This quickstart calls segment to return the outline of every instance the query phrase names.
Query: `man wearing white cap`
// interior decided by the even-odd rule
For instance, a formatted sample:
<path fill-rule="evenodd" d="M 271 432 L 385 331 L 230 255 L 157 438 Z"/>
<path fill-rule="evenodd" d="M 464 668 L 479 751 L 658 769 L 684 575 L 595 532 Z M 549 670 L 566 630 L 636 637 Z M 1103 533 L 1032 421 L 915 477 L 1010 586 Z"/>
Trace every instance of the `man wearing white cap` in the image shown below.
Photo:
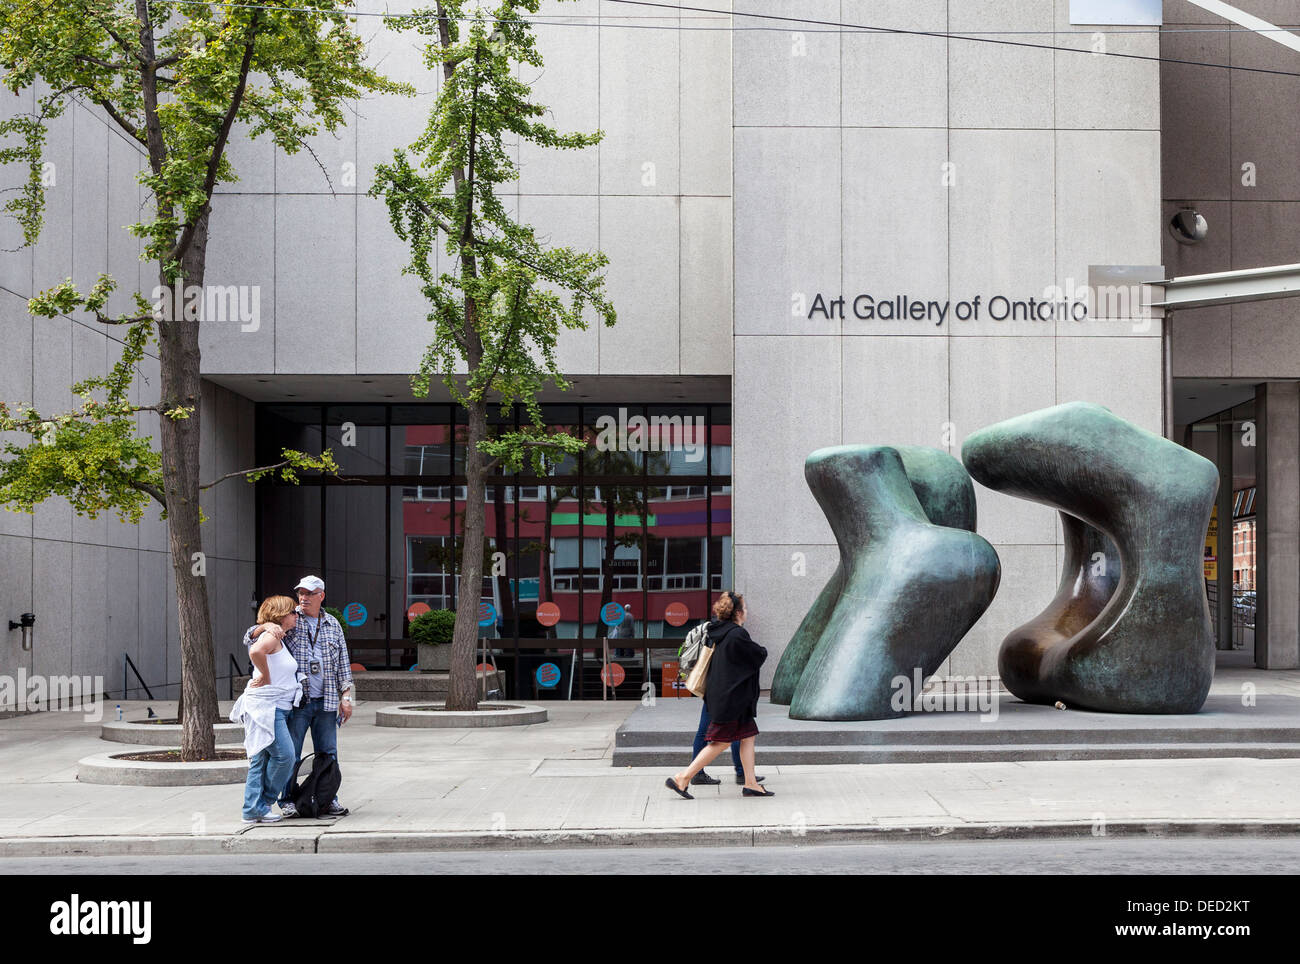
<path fill-rule="evenodd" d="M 296 587 L 298 617 L 296 626 L 285 635 L 284 644 L 297 660 L 299 669 L 306 676 L 304 695 L 300 705 L 294 708 L 288 721 L 296 761 L 300 762 L 306 734 L 310 728 L 315 753 L 337 756 L 337 727 L 352 717 L 352 682 L 351 662 L 342 628 L 334 617 L 322 610 L 325 586 L 319 577 L 310 575 L 302 578 Z M 295 816 L 295 807 L 286 799 L 291 786 L 286 786 L 282 791 L 281 809 L 285 816 Z M 340 816 L 347 813 L 336 798 L 325 810 L 326 816 Z M 245 637 L 246 644 L 250 642 L 254 627 Z"/>

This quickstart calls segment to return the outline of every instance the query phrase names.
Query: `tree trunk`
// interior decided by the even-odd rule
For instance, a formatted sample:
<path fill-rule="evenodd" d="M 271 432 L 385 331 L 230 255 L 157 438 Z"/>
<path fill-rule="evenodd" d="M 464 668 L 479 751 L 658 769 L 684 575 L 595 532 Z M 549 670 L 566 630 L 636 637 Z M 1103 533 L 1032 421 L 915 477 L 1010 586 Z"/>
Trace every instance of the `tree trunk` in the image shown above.
<path fill-rule="evenodd" d="M 181 755 L 186 762 L 214 758 L 217 709 L 213 645 L 205 576 L 206 562 L 201 554 L 199 461 L 201 410 L 199 320 L 182 316 L 173 288 L 172 306 L 158 327 L 162 407 L 192 406 L 189 418 L 177 419 L 161 416 L 161 454 L 167 510 L 167 527 L 175 583 L 181 645 L 182 729 Z M 192 246 L 182 261 L 182 286 L 203 285 L 207 234 L 207 215 L 203 215 Z"/>
<path fill-rule="evenodd" d="M 510 548 L 510 541 L 507 534 L 506 509 L 504 498 L 505 485 L 495 485 L 493 501 L 495 540 L 496 550 L 506 554 Z M 497 589 L 496 595 L 500 603 L 500 614 L 503 631 L 508 627 L 513 636 L 514 608 L 513 592 L 510 583 L 508 564 L 505 571 L 495 577 Z M 515 511 L 518 512 L 519 500 L 519 487 L 515 486 Z M 509 554 L 504 556 L 509 561 Z"/>
<path fill-rule="evenodd" d="M 467 407 L 468 423 L 465 464 L 466 480 L 466 500 L 455 626 L 452 643 L 447 710 L 476 710 L 478 699 L 475 653 L 478 636 L 478 615 L 483 579 L 483 548 L 485 532 L 485 456 L 478 449 L 478 443 L 486 438 L 486 401 L 470 401 Z"/>

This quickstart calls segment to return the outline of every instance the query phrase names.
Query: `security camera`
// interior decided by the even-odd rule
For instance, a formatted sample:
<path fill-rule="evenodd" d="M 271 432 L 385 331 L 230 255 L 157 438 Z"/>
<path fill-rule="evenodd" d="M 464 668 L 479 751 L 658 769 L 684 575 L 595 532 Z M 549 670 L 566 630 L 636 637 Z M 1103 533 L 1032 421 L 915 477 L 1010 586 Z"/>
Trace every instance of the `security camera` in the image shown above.
<path fill-rule="evenodd" d="M 1205 218 L 1193 208 L 1184 208 L 1177 212 L 1171 220 L 1169 226 L 1170 231 L 1176 241 L 1182 244 L 1198 244 L 1208 236 L 1208 224 Z"/>

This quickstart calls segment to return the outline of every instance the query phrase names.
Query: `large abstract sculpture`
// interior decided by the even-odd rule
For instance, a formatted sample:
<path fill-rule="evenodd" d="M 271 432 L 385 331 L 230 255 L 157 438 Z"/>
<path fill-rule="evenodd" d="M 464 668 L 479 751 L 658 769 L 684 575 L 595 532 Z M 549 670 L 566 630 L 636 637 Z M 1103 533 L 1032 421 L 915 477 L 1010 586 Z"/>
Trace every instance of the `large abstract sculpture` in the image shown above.
<path fill-rule="evenodd" d="M 1138 428 L 1095 404 L 1071 403 L 1010 419 L 972 434 L 962 448 L 963 461 L 973 477 L 988 488 L 1052 506 L 1061 513 L 1067 551 L 1060 588 L 1045 611 L 1007 636 L 998 654 L 1002 683 L 1021 700 L 1104 711 L 1138 713 L 1194 713 L 1204 704 L 1214 673 L 1214 646 L 1202 572 L 1202 545 L 1219 480 L 1211 462 L 1172 442 Z"/>
<path fill-rule="evenodd" d="M 987 607 L 997 589 L 1000 568 L 995 550 L 975 532 L 975 501 L 969 477 L 955 458 L 937 450 L 907 447 L 841 446 L 814 451 L 805 462 L 805 478 L 828 520 L 840 549 L 840 563 L 783 653 L 772 688 L 772 702 L 791 704 L 791 718 L 814 720 L 872 720 L 904 715 L 894 704 L 897 678 L 912 679 L 916 668 L 931 676 Z"/>

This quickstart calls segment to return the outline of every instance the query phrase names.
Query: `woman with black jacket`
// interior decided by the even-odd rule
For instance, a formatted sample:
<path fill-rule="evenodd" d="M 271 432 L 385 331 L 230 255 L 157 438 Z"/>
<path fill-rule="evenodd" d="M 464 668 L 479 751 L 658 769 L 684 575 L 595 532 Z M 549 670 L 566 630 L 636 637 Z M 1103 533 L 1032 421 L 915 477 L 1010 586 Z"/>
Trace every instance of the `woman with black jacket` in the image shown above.
<path fill-rule="evenodd" d="M 709 623 L 709 645 L 714 650 L 708 670 L 704 697 L 711 722 L 706 734 L 707 743 L 687 769 L 666 780 L 666 786 L 687 799 L 694 799 L 687 789 L 693 776 L 710 763 L 734 741 L 740 741 L 740 754 L 744 775 L 743 796 L 775 796 L 772 792 L 761 787 L 754 773 L 757 702 L 759 695 L 759 670 L 768 655 L 766 649 L 753 642 L 743 625 L 747 617 L 743 596 L 728 591 L 722 594 L 713 607 L 714 620 Z"/>

